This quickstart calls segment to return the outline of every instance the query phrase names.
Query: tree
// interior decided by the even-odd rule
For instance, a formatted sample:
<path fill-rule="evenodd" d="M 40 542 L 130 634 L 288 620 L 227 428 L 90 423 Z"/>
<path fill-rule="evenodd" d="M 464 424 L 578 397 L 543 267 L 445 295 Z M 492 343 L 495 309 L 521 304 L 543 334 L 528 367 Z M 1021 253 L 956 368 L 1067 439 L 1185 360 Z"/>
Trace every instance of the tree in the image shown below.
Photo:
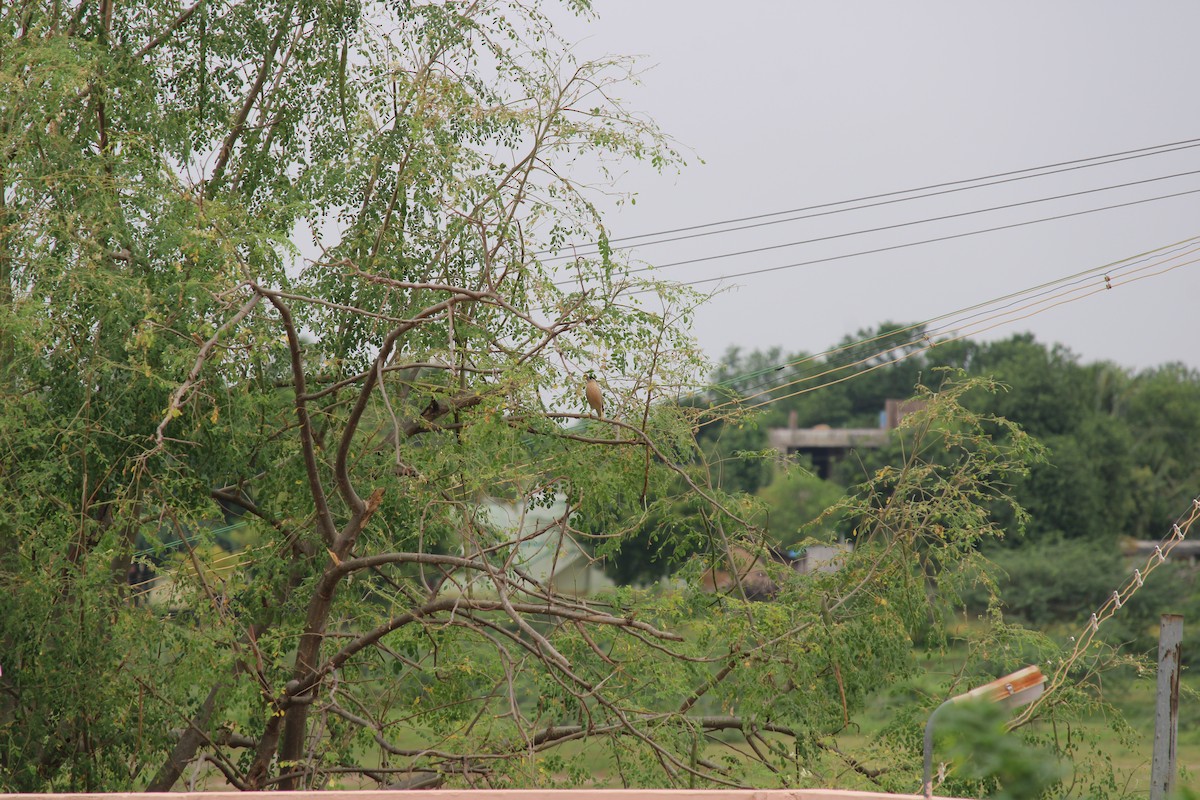
<path fill-rule="evenodd" d="M 664 167 L 676 156 L 655 128 L 624 112 L 611 93 L 628 68 L 623 60 L 578 64 L 563 52 L 538 9 L 479 4 L 174 3 L 149 1 L 127 5 L 22 3 L 3 10 L 4 98 L 0 184 L 0 368 L 3 372 L 4 507 L 0 551 L 5 585 L 2 779 L 8 789 L 171 787 L 187 765 L 203 757 L 237 787 L 318 785 L 344 769 L 389 780 L 398 770 L 360 759 L 376 739 L 418 776 L 456 762 L 468 777 L 502 776 L 493 759 L 521 761 L 537 748 L 572 738 L 546 727 L 558 706 L 518 711 L 519 670 L 537 660 L 554 692 L 630 731 L 637 729 L 563 653 L 592 639 L 585 626 L 623 630 L 638 643 L 677 638 L 641 621 L 556 595 L 521 575 L 510 541 L 480 520 L 480 499 L 495 492 L 533 503 L 561 492 L 572 514 L 603 522 L 611 493 L 645 494 L 679 468 L 683 416 L 653 401 L 690 374 L 697 360 L 670 304 L 661 313 L 640 309 L 606 250 L 565 267 L 552 257 L 571 238 L 604 238 L 592 205 L 564 166 L 582 155 L 644 158 Z M 411 759 L 388 742 L 391 724 L 412 711 L 421 731 L 452 730 L 484 749 L 478 760 L 446 754 Z M 591 367 L 607 378 L 611 417 L 584 430 L 577 378 Z M 215 524 L 230 507 L 243 509 L 251 547 L 214 559 Z M 173 564 L 152 605 L 129 602 L 148 590 L 127 585 L 133 563 Z M 491 585 L 484 599 L 449 587 L 462 580 Z"/>
<path fill-rule="evenodd" d="M 828 531 L 807 530 L 808 524 L 841 499 L 845 490 L 831 480 L 823 480 L 804 466 L 787 469 L 779 468 L 770 482 L 757 493 L 770 513 L 767 523 L 773 539 L 784 547 L 795 547 L 806 535 L 829 539 Z"/>
<path fill-rule="evenodd" d="M 1131 483 L 1135 486 L 1133 502 L 1138 510 L 1132 534 L 1142 538 L 1149 537 L 1172 521 L 1179 508 L 1195 495 L 1195 487 L 1200 479 L 1200 459 L 1193 450 L 1179 443 L 1194 440 L 1200 433 L 1200 374 L 1179 364 L 1168 364 L 1158 368 L 1145 370 L 1134 378 L 1119 412 L 1135 435 L 1132 447 L 1132 462 L 1136 467 Z"/>

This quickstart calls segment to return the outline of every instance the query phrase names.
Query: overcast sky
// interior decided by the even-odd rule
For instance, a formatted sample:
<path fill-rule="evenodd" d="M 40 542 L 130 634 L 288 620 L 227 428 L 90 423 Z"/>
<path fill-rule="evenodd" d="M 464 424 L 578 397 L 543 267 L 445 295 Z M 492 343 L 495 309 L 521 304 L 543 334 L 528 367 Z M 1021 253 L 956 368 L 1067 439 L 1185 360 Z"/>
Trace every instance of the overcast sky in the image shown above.
<path fill-rule="evenodd" d="M 630 107 L 649 116 L 694 154 L 680 175 L 632 169 L 618 186 L 637 195 L 637 203 L 608 215 L 613 236 L 631 235 L 788 210 L 1199 138 L 1200 4 L 1103 2 L 768 2 L 756 0 L 595 0 L 598 20 L 576 20 L 564 14 L 557 28 L 582 57 L 616 54 L 642 55 L 643 81 L 623 94 Z M 694 333 L 713 358 L 732 346 L 817 352 L 856 330 L 885 321 L 922 321 L 1200 235 L 1200 193 L 1037 224 L 737 278 L 697 315 Z M 1015 208 L 860 235 L 840 234 L 1200 170 L 1200 146 L 1168 153 L 984 188 L 637 249 L 635 257 L 656 265 L 831 236 L 831 240 L 661 269 L 661 276 L 693 280 L 832 257 L 1199 189 L 1200 173 Z M 979 335 L 988 339 L 1030 329 L 1043 342 L 1062 342 L 1087 361 L 1105 359 L 1133 368 L 1178 360 L 1199 368 L 1197 301 L 1200 296 L 1200 262 L 1154 276 L 1145 262 L 1117 269 L 1129 282 Z M 1200 257 L 1177 254 L 1169 267 Z"/>

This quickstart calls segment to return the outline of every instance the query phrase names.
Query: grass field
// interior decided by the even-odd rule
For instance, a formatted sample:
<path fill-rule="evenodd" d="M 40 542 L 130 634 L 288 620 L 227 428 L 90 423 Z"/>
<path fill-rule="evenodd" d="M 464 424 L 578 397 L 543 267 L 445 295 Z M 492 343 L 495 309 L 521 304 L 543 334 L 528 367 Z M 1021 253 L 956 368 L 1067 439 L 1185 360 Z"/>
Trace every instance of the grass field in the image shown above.
<path fill-rule="evenodd" d="M 1138 734 L 1138 740 L 1128 746 L 1114 737 L 1106 739 L 1106 750 L 1111 756 L 1115 765 L 1128 776 L 1130 795 L 1143 798 L 1148 795 L 1151 758 L 1155 721 L 1155 683 L 1148 679 L 1114 690 L 1112 699 Z M 1179 769 L 1176 786 L 1194 788 L 1200 785 L 1200 706 L 1196 701 L 1196 691 L 1200 689 L 1200 676 L 1190 675 L 1185 671 L 1181 684 L 1185 691 L 1180 701 L 1177 746 L 1177 762 Z M 1097 729 L 1105 730 L 1102 720 L 1097 720 Z"/>
<path fill-rule="evenodd" d="M 1113 721 L 1101 715 L 1086 718 L 1071 726 L 1053 732 L 1061 738 L 1069 735 L 1082 741 L 1078 763 L 1067 765 L 1068 772 L 1088 770 L 1090 764 L 1105 769 L 1111 764 L 1117 786 L 1109 796 L 1143 798 L 1148 797 L 1155 722 L 1155 675 L 1151 672 L 1143 677 L 1107 676 L 1103 685 L 1103 699 L 1120 713 L 1129 729 L 1123 733 L 1114 729 Z M 916 692 L 937 694 L 957 665 L 958 654 L 951 652 L 943 658 L 928 661 L 925 674 L 906 684 L 894 687 L 872 699 L 867 708 L 855 721 L 860 735 L 846 738 L 849 744 L 859 744 L 869 739 L 889 722 L 899 703 L 894 696 Z M 1177 744 L 1177 788 L 1200 789 L 1200 676 L 1188 672 L 1185 664 L 1181 679 Z M 1071 781 L 1069 776 L 1060 796 L 1067 798 L 1088 798 L 1086 790 L 1070 791 Z"/>

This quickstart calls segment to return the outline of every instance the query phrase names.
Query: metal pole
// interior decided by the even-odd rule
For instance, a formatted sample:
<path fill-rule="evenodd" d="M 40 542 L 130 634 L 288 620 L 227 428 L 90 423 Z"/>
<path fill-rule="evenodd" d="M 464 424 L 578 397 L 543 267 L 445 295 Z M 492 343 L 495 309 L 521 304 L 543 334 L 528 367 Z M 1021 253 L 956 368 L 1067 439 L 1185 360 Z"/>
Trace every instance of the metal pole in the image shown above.
<path fill-rule="evenodd" d="M 1181 615 L 1163 614 L 1160 620 L 1160 627 L 1154 744 L 1151 771 L 1150 800 L 1164 800 L 1173 792 L 1176 770 L 1176 745 L 1178 718 L 1179 678 L 1183 619 Z"/>

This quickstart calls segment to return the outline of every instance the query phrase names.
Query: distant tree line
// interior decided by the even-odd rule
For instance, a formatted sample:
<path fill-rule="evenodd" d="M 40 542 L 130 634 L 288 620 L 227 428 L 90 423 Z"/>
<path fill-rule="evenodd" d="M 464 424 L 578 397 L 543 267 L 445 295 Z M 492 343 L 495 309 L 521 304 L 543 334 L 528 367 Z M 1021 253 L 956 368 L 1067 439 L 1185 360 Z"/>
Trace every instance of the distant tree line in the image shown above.
<path fill-rule="evenodd" d="M 937 387 L 940 368 L 950 368 L 997 380 L 1004 388 L 996 394 L 977 393 L 966 401 L 973 410 L 997 414 L 1015 422 L 1049 448 L 1050 458 L 1013 489 L 1032 518 L 1022 535 L 1009 537 L 1009 544 L 1050 538 L 1112 540 L 1121 537 L 1150 538 L 1159 537 L 1200 486 L 1200 450 L 1188 444 L 1200 438 L 1200 372 L 1177 363 L 1134 371 L 1109 362 L 1084 363 L 1064 346 L 1043 344 L 1026 332 L 995 342 L 949 341 L 928 348 L 921 329 L 886 323 L 875 330 L 863 330 L 842 340 L 829 357 L 815 358 L 803 353 L 727 351 L 715 374 L 713 397 L 763 394 L 750 402 L 760 403 L 781 396 L 764 407 L 753 428 L 740 421 L 734 430 L 718 418 L 700 428 L 697 434 L 722 458 L 766 448 L 768 428 L 785 426 L 793 411 L 801 428 L 824 423 L 832 427 L 874 427 L 887 399 L 911 397 L 918 382 Z M 766 459 L 740 460 L 747 463 L 720 471 L 724 486 L 756 492 L 769 484 L 773 474 Z M 841 462 L 830 479 L 841 485 L 857 482 L 870 467 L 893 460 L 886 448 Z M 872 362 L 863 358 L 867 352 L 887 352 L 896 338 L 921 344 L 901 346 Z M 868 370 L 885 359 L 891 361 L 882 369 Z M 814 388 L 790 398 L 783 395 Z M 804 381 L 805 376 L 832 373 Z"/>
<path fill-rule="evenodd" d="M 847 336 L 822 356 L 801 352 L 728 350 L 717 367 L 710 390 L 690 402 L 716 409 L 697 433 L 723 487 L 754 493 L 765 502 L 773 537 L 783 546 L 795 545 L 809 535 L 854 535 L 846 520 L 805 527 L 846 488 L 902 458 L 899 438 L 886 448 L 859 451 L 837 463 L 827 481 L 803 469 L 786 470 L 766 452 L 768 428 L 785 426 L 793 413 L 798 426 L 875 427 L 887 399 L 909 398 L 918 384 L 936 387 L 947 369 L 997 380 L 1002 388 L 997 393 L 975 392 L 963 400 L 970 410 L 1006 417 L 1045 445 L 1049 456 L 1006 489 L 1029 516 L 1022 525 L 1011 519 L 1003 539 L 990 545 L 991 555 L 1007 573 L 1003 594 L 1009 610 L 1033 624 L 1072 618 L 1107 593 L 1127 570 L 1120 553 L 1122 539 L 1159 539 L 1200 489 L 1200 372 L 1177 362 L 1135 371 L 1107 361 L 1085 362 L 1064 346 L 1037 341 L 1031 333 L 1019 333 L 997 341 L 941 341 L 927 336 L 923 327 L 888 323 Z M 753 426 L 741 419 L 729 424 L 720 412 L 735 402 L 762 407 Z M 1190 576 L 1181 573 L 1170 598 L 1177 604 L 1190 601 Z"/>

